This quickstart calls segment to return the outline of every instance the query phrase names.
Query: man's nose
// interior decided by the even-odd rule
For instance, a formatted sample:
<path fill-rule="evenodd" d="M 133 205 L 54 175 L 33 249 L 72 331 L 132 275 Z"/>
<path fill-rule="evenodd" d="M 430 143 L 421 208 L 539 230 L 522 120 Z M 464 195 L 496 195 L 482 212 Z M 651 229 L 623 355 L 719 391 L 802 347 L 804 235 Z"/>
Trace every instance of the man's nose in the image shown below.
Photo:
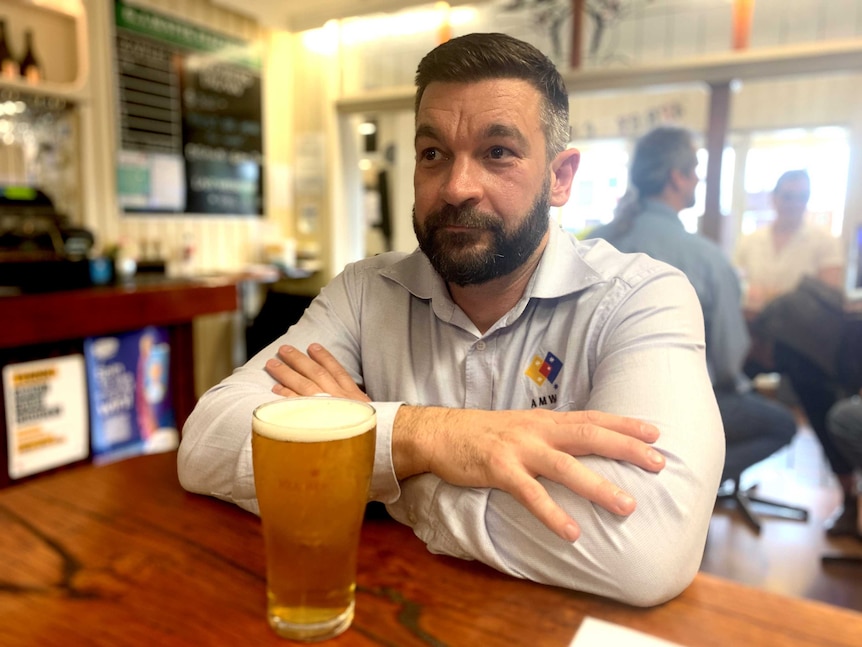
<path fill-rule="evenodd" d="M 455 158 L 451 164 L 445 177 L 440 190 L 441 197 L 447 204 L 458 205 L 473 202 L 478 202 L 481 198 L 483 189 L 481 179 L 481 170 L 474 161 L 466 158 Z"/>

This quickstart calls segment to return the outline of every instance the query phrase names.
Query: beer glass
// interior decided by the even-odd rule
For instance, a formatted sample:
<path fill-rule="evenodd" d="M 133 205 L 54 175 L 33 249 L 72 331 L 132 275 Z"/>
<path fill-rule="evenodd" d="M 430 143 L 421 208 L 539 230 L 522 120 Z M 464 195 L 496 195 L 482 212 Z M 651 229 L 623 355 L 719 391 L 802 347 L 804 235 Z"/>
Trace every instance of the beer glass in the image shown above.
<path fill-rule="evenodd" d="M 363 402 L 331 397 L 295 397 L 268 403 L 254 409 L 252 425 L 252 453 L 255 483 L 265 544 L 267 571 L 267 615 L 270 626 L 279 636 L 302 641 L 323 640 L 338 635 L 350 626 L 354 612 L 357 555 L 360 531 L 368 496 L 375 451 L 376 413 L 372 406 Z"/>

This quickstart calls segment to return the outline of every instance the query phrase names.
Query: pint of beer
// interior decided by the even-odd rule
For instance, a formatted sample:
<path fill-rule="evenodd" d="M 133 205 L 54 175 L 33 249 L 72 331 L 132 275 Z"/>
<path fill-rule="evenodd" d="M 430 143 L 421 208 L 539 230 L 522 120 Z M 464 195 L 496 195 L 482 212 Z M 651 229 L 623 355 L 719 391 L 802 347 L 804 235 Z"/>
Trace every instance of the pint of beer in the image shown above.
<path fill-rule="evenodd" d="M 377 414 L 368 403 L 329 397 L 285 398 L 259 406 L 254 412 L 252 442 L 254 477 L 266 549 L 268 616 L 269 624 L 278 635 L 295 640 L 312 641 L 333 637 L 347 629 L 353 618 L 358 542 L 373 469 Z"/>

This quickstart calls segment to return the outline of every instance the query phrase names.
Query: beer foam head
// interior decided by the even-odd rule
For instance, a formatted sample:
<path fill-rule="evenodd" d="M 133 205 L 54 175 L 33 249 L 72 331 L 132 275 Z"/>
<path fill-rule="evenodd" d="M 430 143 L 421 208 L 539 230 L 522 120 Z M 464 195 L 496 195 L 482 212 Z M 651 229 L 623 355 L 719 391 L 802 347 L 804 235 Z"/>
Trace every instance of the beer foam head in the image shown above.
<path fill-rule="evenodd" d="M 253 415 L 253 428 L 256 433 L 277 440 L 300 442 L 315 442 L 344 439 L 359 435 L 371 429 L 376 423 L 376 414 L 372 406 L 366 403 L 353 400 L 330 397 L 294 397 L 267 403 L 256 408 Z"/>

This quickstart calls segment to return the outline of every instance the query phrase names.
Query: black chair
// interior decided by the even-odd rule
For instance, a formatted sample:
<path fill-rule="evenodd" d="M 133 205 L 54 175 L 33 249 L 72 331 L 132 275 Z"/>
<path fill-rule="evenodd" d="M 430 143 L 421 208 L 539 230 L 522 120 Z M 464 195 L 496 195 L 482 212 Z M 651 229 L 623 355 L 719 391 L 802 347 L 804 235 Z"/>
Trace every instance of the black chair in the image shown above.
<path fill-rule="evenodd" d="M 853 565 L 862 566 L 862 555 L 855 554 L 835 553 L 828 553 L 821 556 L 821 561 L 824 566 L 831 565 Z"/>
<path fill-rule="evenodd" d="M 748 524 L 758 533 L 762 530 L 762 523 L 758 514 L 758 510 L 773 517 L 806 522 L 809 517 L 809 512 L 804 508 L 752 495 L 757 485 L 744 489 L 740 487 L 740 476 L 729 479 L 732 484 L 730 490 L 719 491 L 718 500 L 732 502 Z"/>
<path fill-rule="evenodd" d="M 289 327 L 298 321 L 314 297 L 287 293 L 270 288 L 267 292 L 264 302 L 259 312 L 245 330 L 247 356 L 251 357 L 286 332 Z"/>

